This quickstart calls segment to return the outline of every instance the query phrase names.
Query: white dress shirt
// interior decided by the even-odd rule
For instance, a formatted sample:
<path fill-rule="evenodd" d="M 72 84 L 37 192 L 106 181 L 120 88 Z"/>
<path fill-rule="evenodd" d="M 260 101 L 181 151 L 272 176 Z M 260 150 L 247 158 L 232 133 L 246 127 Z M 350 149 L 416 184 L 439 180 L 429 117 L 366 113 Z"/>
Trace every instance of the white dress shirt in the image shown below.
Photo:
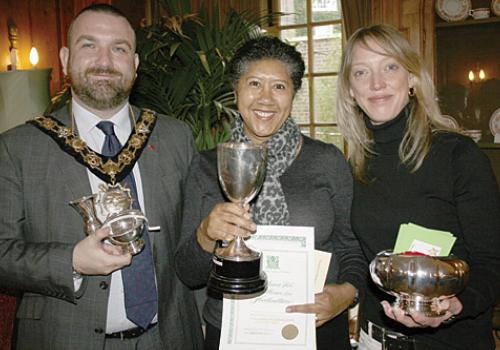
<path fill-rule="evenodd" d="M 116 270 L 112 275 L 108 305 L 107 316 L 106 333 L 110 333 L 127 330 L 138 326 L 127 319 L 125 310 L 124 293 L 121 270 Z M 79 136 L 85 141 L 90 148 L 100 154 L 105 139 L 105 135 L 96 125 L 103 120 L 80 105 L 73 98 L 72 103 L 72 110 Z M 129 104 L 127 104 L 107 121 L 113 122 L 116 136 L 123 146 L 128 139 L 132 130 L 129 112 Z M 138 200 L 142 211 L 145 215 L 143 189 L 138 162 L 133 166 L 133 173 L 136 183 Z M 97 194 L 99 185 L 104 182 L 88 170 L 87 171 L 92 192 Z M 82 282 L 75 279 L 75 290 L 79 289 Z M 156 314 L 152 323 L 158 322 Z"/>

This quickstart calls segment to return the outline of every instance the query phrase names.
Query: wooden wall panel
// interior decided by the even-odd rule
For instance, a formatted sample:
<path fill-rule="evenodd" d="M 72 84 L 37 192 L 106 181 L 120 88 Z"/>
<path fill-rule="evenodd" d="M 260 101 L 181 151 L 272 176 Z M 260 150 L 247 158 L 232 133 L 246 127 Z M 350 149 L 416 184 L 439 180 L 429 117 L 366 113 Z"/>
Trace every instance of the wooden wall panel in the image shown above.
<path fill-rule="evenodd" d="M 411 44 L 421 55 L 429 71 L 433 74 L 434 68 L 434 0 L 422 0 L 418 1 L 412 0 L 372 0 L 372 23 L 384 23 L 394 26 L 404 34 Z"/>
<path fill-rule="evenodd" d="M 0 68 L 3 71 L 7 69 L 7 58 L 9 54 L 8 47 L 9 49 L 8 33 L 7 22 L 10 17 L 13 20 L 17 26 L 18 30 L 18 42 L 19 58 L 21 63 L 21 67 L 29 69 L 30 68 L 28 59 L 30 47 L 30 32 L 28 2 L 26 1 L 7 0 L 0 2 L 0 49 L 0 54 L 3 58 L 2 66 Z"/>
<path fill-rule="evenodd" d="M 51 93 L 55 93 L 63 86 L 64 78 L 59 61 L 59 49 L 67 44 L 67 31 L 72 20 L 81 9 L 95 2 L 94 0 L 3 0 L 0 3 L 0 71 L 6 71 L 9 58 L 9 46 L 7 20 L 11 17 L 17 25 L 19 34 L 18 47 L 21 65 L 17 69 L 32 69 L 29 60 L 29 53 L 33 44 L 39 52 L 40 60 L 37 67 L 52 68 Z M 144 1 L 122 0 L 100 0 L 101 3 L 111 3 L 126 13 L 133 25 L 138 26 L 145 11 Z"/>
<path fill-rule="evenodd" d="M 58 5 L 56 10 L 57 12 L 57 20 L 58 18 L 57 26 L 57 30 L 59 34 L 59 44 L 58 42 L 59 47 L 66 46 L 67 44 L 67 33 L 72 20 L 76 14 L 74 5 L 72 1 L 57 0 Z"/>
<path fill-rule="evenodd" d="M 7 59 L 9 47 L 7 21 L 10 18 L 14 21 L 18 29 L 19 40 L 18 45 L 20 64 L 18 64 L 18 69 L 30 69 L 32 68 L 29 62 L 29 53 L 32 45 L 36 47 L 38 51 L 40 59 L 37 67 L 51 67 L 53 70 L 51 88 L 55 89 L 59 85 L 58 72 L 59 66 L 57 56 L 57 45 L 59 41 L 58 35 L 57 20 L 58 15 L 56 10 L 57 6 L 56 1 L 45 1 L 41 0 L 23 1 L 8 1 L 1 2 L 0 7 L 0 52 L 1 62 L 0 71 L 5 71 L 7 68 Z"/>
<path fill-rule="evenodd" d="M 60 48 L 66 45 L 68 28 L 72 20 L 81 9 L 96 1 L 94 0 L 1 0 L 0 5 L 0 71 L 7 70 L 9 54 L 9 45 L 7 23 L 8 18 L 12 18 L 17 25 L 19 35 L 18 46 L 21 65 L 18 69 L 31 69 L 29 62 L 29 53 L 33 44 L 39 52 L 40 60 L 38 67 L 52 68 L 51 93 L 55 93 L 63 86 L 64 78 L 60 65 L 58 54 Z M 139 1 L 129 0 L 100 0 L 99 2 L 113 4 L 125 13 L 134 27 L 138 27 L 147 13 L 151 13 L 151 8 L 158 0 Z M 207 3 L 217 3 L 219 7 L 219 17 L 223 20 L 226 12 L 231 8 L 240 11 L 248 11 L 259 12 L 262 1 L 246 0 L 211 0 Z M 191 0 L 192 5 L 195 10 L 199 8 L 202 0 Z"/>
<path fill-rule="evenodd" d="M 31 0 L 29 9 L 31 20 L 31 39 L 32 45 L 36 47 L 38 51 L 40 59 L 37 67 L 52 67 L 52 73 L 51 91 L 57 90 L 61 83 L 61 74 L 58 56 L 59 48 L 61 44 L 61 34 L 57 25 L 58 21 L 58 5 L 57 1 L 36 0 Z"/>
<path fill-rule="evenodd" d="M 435 21 L 434 0 L 422 0 L 423 3 L 421 13 L 420 29 L 422 46 L 421 47 L 423 51 L 421 52 L 428 68 L 435 81 L 436 71 L 435 38 Z"/>
<path fill-rule="evenodd" d="M 21 65 L 17 69 L 32 69 L 29 60 L 29 54 L 32 45 L 36 47 L 38 51 L 40 59 L 37 67 L 45 68 L 52 67 L 51 92 L 54 93 L 62 86 L 63 79 L 58 56 L 59 48 L 66 42 L 65 38 L 67 27 L 73 16 L 73 7 L 71 1 L 57 0 L 9 0 L 0 2 L 0 71 L 5 71 L 7 68 L 8 46 L 9 48 L 7 21 L 10 17 L 15 22 L 18 29 L 19 39 L 19 43 L 18 47 Z"/>

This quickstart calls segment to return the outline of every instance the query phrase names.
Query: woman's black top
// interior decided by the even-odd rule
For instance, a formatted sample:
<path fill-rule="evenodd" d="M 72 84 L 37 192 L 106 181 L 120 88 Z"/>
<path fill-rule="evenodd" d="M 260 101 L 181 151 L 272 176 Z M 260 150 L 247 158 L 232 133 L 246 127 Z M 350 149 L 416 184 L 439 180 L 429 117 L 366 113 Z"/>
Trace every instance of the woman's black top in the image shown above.
<path fill-rule="evenodd" d="M 315 230 L 315 248 L 333 253 L 327 276 L 327 283 L 350 282 L 363 293 L 367 274 L 367 265 L 358 243 L 351 229 L 350 216 L 353 183 L 349 167 L 342 153 L 335 146 L 305 137 L 303 146 L 296 159 L 280 178 L 290 214 L 290 225 L 303 226 L 313 226 Z M 195 232 L 202 219 L 206 217 L 216 204 L 225 200 L 218 184 L 216 151 L 202 152 L 193 162 L 186 187 L 182 236 L 176 255 L 176 270 L 181 280 L 189 286 L 198 287 L 205 285 L 212 267 L 211 254 L 203 250 L 196 240 Z M 349 348 L 346 312 L 318 329 L 318 349 L 326 348 L 345 349 Z M 209 297 L 203 311 L 204 320 L 220 329 L 222 303 L 220 299 Z M 320 343 L 329 344 L 329 347 L 320 347 Z"/>
<path fill-rule="evenodd" d="M 432 348 L 475 349 L 495 349 L 491 325 L 493 307 L 500 290 L 500 203 L 498 187 L 488 159 L 470 138 L 455 133 L 439 132 L 433 135 L 431 148 L 421 167 L 413 173 L 399 161 L 398 150 L 408 119 L 408 107 L 396 119 L 378 126 L 367 124 L 373 133 L 377 155 L 370 158 L 366 165 L 371 182 L 363 183 L 355 180 L 352 213 L 353 229 L 360 241 L 363 251 L 370 262 L 379 251 L 393 248 L 400 225 L 404 223 L 412 223 L 429 228 L 448 231 L 458 237 L 451 253 L 468 262 L 470 269 L 470 278 L 467 288 L 457 296 L 465 308 L 454 323 L 434 329 L 411 329 L 392 321 L 384 315 L 379 301 L 394 299 L 370 283 L 362 313 L 363 317 L 377 324 L 408 335 L 414 335 L 417 341 Z"/>

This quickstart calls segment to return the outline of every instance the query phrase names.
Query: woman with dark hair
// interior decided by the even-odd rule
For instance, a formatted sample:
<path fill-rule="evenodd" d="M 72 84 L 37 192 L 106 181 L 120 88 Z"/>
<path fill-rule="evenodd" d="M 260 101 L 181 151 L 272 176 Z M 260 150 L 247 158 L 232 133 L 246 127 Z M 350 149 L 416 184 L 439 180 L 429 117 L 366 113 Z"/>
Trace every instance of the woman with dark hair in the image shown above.
<path fill-rule="evenodd" d="M 417 311 L 406 314 L 399 308 L 388 304 L 389 296 L 371 284 L 361 310 L 362 319 L 361 324 L 360 349 L 495 349 L 492 333 L 492 312 L 500 287 L 500 204 L 498 188 L 489 161 L 473 141 L 450 128 L 441 114 L 436 101 L 433 83 L 419 56 L 404 37 L 393 28 L 385 25 L 375 25 L 357 30 L 348 41 L 344 53 L 338 80 L 337 118 L 348 147 L 348 158 L 354 170 L 354 196 L 352 210 L 352 226 L 369 261 L 380 251 L 393 248 L 401 224 L 410 222 L 429 228 L 451 232 L 457 239 L 451 253 L 466 261 L 470 267 L 470 280 L 465 290 L 453 297 L 442 297 L 437 305 L 445 314 L 439 317 L 426 317 Z"/>
<path fill-rule="evenodd" d="M 240 115 L 236 118 L 232 127 L 232 140 L 242 142 L 265 143 L 268 149 L 268 162 L 265 183 L 253 206 L 242 208 L 225 200 L 218 183 L 216 151 L 202 152 L 192 164 L 186 187 L 186 197 L 182 237 L 176 256 L 176 269 L 182 281 L 193 288 L 206 285 L 212 266 L 211 258 L 217 240 L 231 241 L 237 235 L 247 237 L 256 230 L 256 224 L 269 225 L 282 225 L 313 226 L 315 230 L 315 248 L 333 253 L 324 290 L 316 295 L 314 304 L 288 306 L 288 312 L 314 313 L 316 317 L 318 349 L 350 349 L 347 314 L 346 310 L 355 298 L 357 290 L 362 291 L 366 272 L 366 264 L 358 243 L 350 228 L 350 211 L 352 192 L 352 178 L 349 167 L 342 154 L 336 147 L 304 136 L 291 116 L 292 104 L 295 94 L 300 88 L 304 70 L 304 63 L 300 53 L 293 47 L 274 37 L 262 37 L 248 41 L 237 51 L 230 64 L 230 72 Z M 202 313 L 207 324 L 206 349 L 218 349 L 219 345 L 222 311 L 222 296 L 209 296 Z"/>

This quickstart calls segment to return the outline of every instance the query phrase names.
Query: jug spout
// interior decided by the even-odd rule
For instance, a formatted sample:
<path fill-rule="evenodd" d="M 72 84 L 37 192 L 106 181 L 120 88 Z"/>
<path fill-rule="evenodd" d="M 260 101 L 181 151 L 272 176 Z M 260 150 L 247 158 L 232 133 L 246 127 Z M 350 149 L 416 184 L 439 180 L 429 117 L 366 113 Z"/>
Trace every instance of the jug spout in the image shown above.
<path fill-rule="evenodd" d="M 96 195 L 89 195 L 81 198 L 70 202 L 69 204 L 81 215 L 84 221 L 84 232 L 88 235 L 93 233 L 103 225 L 98 218 L 96 214 L 95 206 L 96 202 Z"/>

